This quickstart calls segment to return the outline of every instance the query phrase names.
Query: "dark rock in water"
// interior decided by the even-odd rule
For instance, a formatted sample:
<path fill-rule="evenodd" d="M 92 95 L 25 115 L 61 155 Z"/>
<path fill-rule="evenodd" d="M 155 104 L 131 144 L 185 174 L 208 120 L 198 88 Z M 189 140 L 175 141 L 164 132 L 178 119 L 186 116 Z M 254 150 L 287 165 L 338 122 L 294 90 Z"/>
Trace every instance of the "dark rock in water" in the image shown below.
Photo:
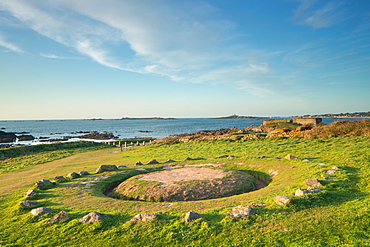
<path fill-rule="evenodd" d="M 35 216 L 40 216 L 44 214 L 50 213 L 54 210 L 53 209 L 44 207 L 38 207 L 40 208 L 36 208 L 31 210 L 31 214 Z"/>
<path fill-rule="evenodd" d="M 21 141 L 30 141 L 35 140 L 35 137 L 31 135 L 21 135 L 17 136 L 18 140 Z"/>
<path fill-rule="evenodd" d="M 114 133 L 104 133 L 95 132 L 81 136 L 77 137 L 83 139 L 88 139 L 103 140 L 116 139 L 117 137 L 112 134 Z"/>
<path fill-rule="evenodd" d="M 231 211 L 227 212 L 228 215 L 235 219 L 239 219 L 245 217 L 255 214 L 254 209 L 252 207 L 244 205 L 240 205 L 232 209 Z"/>
<path fill-rule="evenodd" d="M 95 212 L 91 212 L 79 220 L 80 223 L 90 223 L 90 224 L 94 223 L 98 221 L 101 221 L 105 219 L 106 215 L 101 213 Z"/>
<path fill-rule="evenodd" d="M 197 219 L 202 218 L 204 218 L 201 215 L 193 211 L 188 211 L 190 212 L 186 213 L 185 218 L 185 222 L 191 222 Z"/>
<path fill-rule="evenodd" d="M 64 212 L 66 211 L 61 211 L 61 212 L 55 215 L 48 220 L 46 222 L 50 224 L 56 223 L 60 221 L 69 219 L 70 218 L 68 214 L 69 213 Z"/>
<path fill-rule="evenodd" d="M 17 137 L 14 133 L 9 133 L 2 131 L 0 131 L 0 143 L 8 143 L 15 142 Z"/>
<path fill-rule="evenodd" d="M 102 165 L 97 169 L 96 173 L 100 173 L 106 171 L 113 171 L 118 169 L 116 165 Z"/>

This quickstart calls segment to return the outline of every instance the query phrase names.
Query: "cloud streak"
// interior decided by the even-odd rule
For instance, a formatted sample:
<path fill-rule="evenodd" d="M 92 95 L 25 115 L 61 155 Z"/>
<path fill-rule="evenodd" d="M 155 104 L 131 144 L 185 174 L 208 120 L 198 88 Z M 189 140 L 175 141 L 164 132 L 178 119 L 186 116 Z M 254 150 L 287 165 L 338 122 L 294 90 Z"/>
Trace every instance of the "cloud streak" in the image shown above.
<path fill-rule="evenodd" d="M 332 1 L 326 2 L 328 1 L 306 0 L 298 0 L 300 4 L 295 12 L 294 20 L 296 20 L 298 24 L 310 26 L 316 29 L 322 28 L 329 27 L 336 24 L 344 19 L 345 15 L 341 8 L 345 3 L 345 1 Z"/>
<path fill-rule="evenodd" d="M 58 0 L 37 2 L 33 1 L 13 0 L 0 4 L 2 9 L 8 11 L 27 27 L 59 43 L 73 48 L 82 54 L 105 66 L 123 70 L 141 73 L 151 73 L 166 76 L 175 81 L 184 81 L 198 83 L 230 83 L 230 79 L 237 74 L 243 75 L 235 79 L 235 84 L 254 91 L 258 90 L 258 80 L 248 80 L 248 76 L 255 78 L 269 73 L 268 62 L 264 61 L 257 63 L 249 61 L 254 51 L 246 46 L 233 46 L 231 37 L 238 35 L 235 24 L 227 20 L 210 18 L 211 15 L 217 14 L 217 10 L 205 2 L 199 1 L 195 3 L 160 0 L 156 2 L 144 0 L 136 1 L 124 1 L 110 0 L 104 1 L 92 0 L 86 1 Z M 58 58 L 51 56 L 46 56 L 50 58 Z"/>
<path fill-rule="evenodd" d="M 22 54 L 27 53 L 16 45 L 9 42 L 8 42 L 2 34 L 0 34 L 0 46 L 5 48 L 9 51 L 10 51 Z"/>

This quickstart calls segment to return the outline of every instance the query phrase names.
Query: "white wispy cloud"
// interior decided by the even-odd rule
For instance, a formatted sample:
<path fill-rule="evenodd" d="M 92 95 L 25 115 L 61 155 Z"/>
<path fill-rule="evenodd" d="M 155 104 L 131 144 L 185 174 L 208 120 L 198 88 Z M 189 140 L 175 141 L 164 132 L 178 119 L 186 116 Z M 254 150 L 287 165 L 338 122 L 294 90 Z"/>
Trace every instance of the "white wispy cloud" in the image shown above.
<path fill-rule="evenodd" d="M 18 53 L 26 53 L 26 52 L 16 45 L 7 41 L 5 37 L 0 33 L 0 46 L 5 48 L 6 49 L 8 50 L 6 51 L 10 51 Z"/>
<path fill-rule="evenodd" d="M 295 12 L 294 19 L 298 24 L 310 26 L 316 29 L 321 28 L 329 27 L 336 24 L 344 19 L 346 15 L 341 7 L 346 4 L 346 1 L 332 1 L 326 2 L 328 1 L 306 0 L 298 0 L 300 4 Z"/>
<path fill-rule="evenodd" d="M 255 50 L 243 45 L 232 45 L 232 37 L 237 37 L 236 25 L 228 20 L 211 18 L 218 11 L 204 1 L 186 1 L 176 2 L 165 0 L 152 1 L 148 0 L 129 1 L 109 0 L 105 1 L 95 0 L 52 0 L 37 1 L 13 0 L 0 2 L 0 8 L 10 13 L 27 27 L 57 42 L 73 48 L 79 52 L 104 66 L 141 73 L 152 73 L 166 76 L 175 81 L 185 81 L 199 83 L 233 83 L 242 89 L 255 91 L 264 90 L 263 86 L 259 86 L 259 77 L 270 73 L 268 61 L 254 54 Z M 49 54 L 48 58 L 60 58 Z"/>
<path fill-rule="evenodd" d="M 66 57 L 53 54 L 45 53 L 40 53 L 40 56 L 47 58 L 54 59 L 69 60 L 80 60 L 84 58 L 80 57 Z"/>

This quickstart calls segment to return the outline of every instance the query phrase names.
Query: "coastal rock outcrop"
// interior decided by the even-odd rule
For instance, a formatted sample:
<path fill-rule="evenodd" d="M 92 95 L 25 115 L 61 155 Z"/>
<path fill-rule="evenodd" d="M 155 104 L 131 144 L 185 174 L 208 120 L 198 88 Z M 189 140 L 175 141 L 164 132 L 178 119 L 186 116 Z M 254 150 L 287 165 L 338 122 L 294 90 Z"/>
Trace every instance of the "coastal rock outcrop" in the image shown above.
<path fill-rule="evenodd" d="M 8 143 L 15 142 L 17 137 L 14 133 L 9 133 L 2 131 L 0 131 L 0 143 Z"/>

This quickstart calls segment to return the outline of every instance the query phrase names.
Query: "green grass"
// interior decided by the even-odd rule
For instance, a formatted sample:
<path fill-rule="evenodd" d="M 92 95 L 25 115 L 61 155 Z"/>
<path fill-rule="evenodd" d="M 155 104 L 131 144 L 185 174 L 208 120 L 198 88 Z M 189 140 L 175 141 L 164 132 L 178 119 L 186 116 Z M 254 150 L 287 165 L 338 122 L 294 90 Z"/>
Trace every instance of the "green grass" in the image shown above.
<path fill-rule="evenodd" d="M 116 148 L 104 149 L 76 154 L 62 159 L 55 159 L 46 155 L 55 151 L 46 151 L 18 157 L 25 162 L 37 158 L 40 162 L 0 174 L 0 245 L 5 246 L 370 246 L 370 196 L 370 137 L 359 136 L 322 139 L 261 139 L 241 141 L 222 141 L 183 143 L 159 146 L 155 145 L 137 147 L 121 152 Z M 253 192 L 223 198 L 201 201 L 165 203 L 157 202 L 143 202 L 113 199 L 106 196 L 101 192 L 112 184 L 141 173 L 134 164 L 138 161 L 145 163 L 152 159 L 157 159 L 161 164 L 139 166 L 148 170 L 170 165 L 164 162 L 169 159 L 177 161 L 171 165 L 196 164 L 217 164 L 224 168 L 245 171 L 270 182 L 269 186 Z M 39 196 L 35 199 L 39 205 L 54 208 L 56 213 L 63 209 L 71 215 L 70 220 L 52 225 L 44 223 L 52 214 L 39 217 L 32 216 L 27 209 L 21 209 L 16 205 L 25 198 L 24 194 L 40 179 L 51 179 L 57 176 L 80 170 L 89 171 L 92 175 L 85 176 L 56 185 L 50 189 L 41 191 Z M 290 206 L 281 207 L 273 203 L 272 198 L 277 195 L 291 196 L 297 188 L 306 188 L 303 180 L 314 177 L 319 178 L 324 185 L 322 192 L 299 198 L 294 198 Z M 225 214 L 234 207 L 240 205 L 245 205 L 251 202 L 268 203 L 267 207 L 255 208 L 256 214 L 242 220 L 234 220 Z M 82 224 L 77 221 L 92 210 L 111 215 L 106 221 L 94 224 Z M 131 223 L 127 221 L 136 214 L 142 212 L 159 214 L 159 220 L 153 222 Z M 127 165 L 118 171 L 93 174 L 97 167 L 102 164 Z M 201 213 L 204 218 L 191 223 L 184 223 L 184 214 L 191 210 Z M 330 176 L 323 173 L 335 165 L 340 168 L 336 174 Z M 299 158 L 294 160 L 274 159 L 274 157 L 282 157 L 291 154 Z M 12 162 L 16 162 L 15 157 L 1 161 L 6 163 L 6 167 L 12 167 Z M 83 182 L 95 179 L 100 179 L 87 188 Z M 187 157 L 204 159 L 183 161 Z M 229 155 L 237 156 L 228 160 Z M 110 177 L 98 177 L 106 175 Z"/>

